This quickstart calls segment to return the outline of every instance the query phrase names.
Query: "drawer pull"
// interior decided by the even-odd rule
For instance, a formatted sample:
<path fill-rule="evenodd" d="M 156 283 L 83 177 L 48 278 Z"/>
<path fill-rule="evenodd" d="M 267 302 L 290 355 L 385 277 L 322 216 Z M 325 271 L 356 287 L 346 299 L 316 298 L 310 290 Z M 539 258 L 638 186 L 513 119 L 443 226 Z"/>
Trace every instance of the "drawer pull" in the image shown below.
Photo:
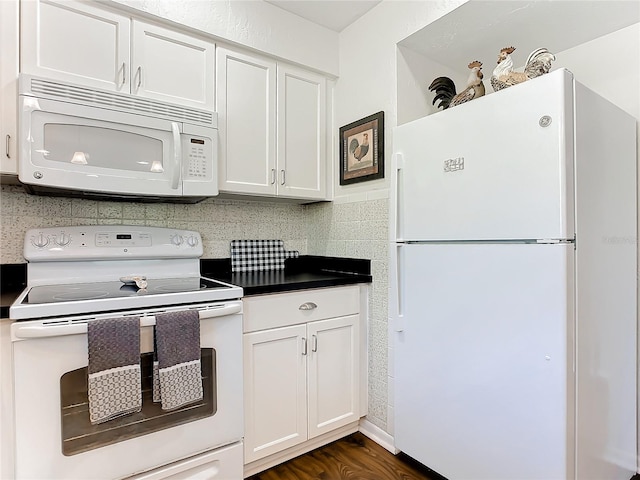
<path fill-rule="evenodd" d="M 316 308 L 317 308 L 317 304 L 316 304 L 312 302 L 306 302 L 301 305 L 300 304 L 299 310 L 312 310 Z"/>

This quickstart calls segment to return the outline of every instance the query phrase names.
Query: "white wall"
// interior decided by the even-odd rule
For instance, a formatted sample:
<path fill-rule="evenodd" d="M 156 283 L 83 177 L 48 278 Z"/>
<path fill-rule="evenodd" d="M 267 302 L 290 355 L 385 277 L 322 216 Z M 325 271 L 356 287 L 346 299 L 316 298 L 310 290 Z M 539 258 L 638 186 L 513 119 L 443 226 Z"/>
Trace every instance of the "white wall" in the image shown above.
<path fill-rule="evenodd" d="M 640 119 L 640 24 L 635 24 L 581 45 L 577 47 L 558 53 L 554 67 L 565 67 L 573 73 L 576 79 L 638 119 Z"/>
<path fill-rule="evenodd" d="M 111 0 L 111 2 L 184 25 L 232 42 L 336 76 L 338 72 L 338 34 L 331 30 L 317 25 L 275 6 L 259 0 L 179 0 Z"/>
<path fill-rule="evenodd" d="M 339 187 L 336 173 L 336 197 L 363 194 L 375 190 L 388 188 L 390 158 L 392 150 L 392 128 L 397 125 L 396 70 L 396 44 L 404 38 L 457 7 L 467 0 L 423 1 L 385 0 L 339 34 L 339 65 L 340 77 L 336 83 L 335 96 L 335 130 L 342 126 L 379 111 L 385 111 L 385 179 Z M 337 141 L 334 154 L 337 163 L 339 156 Z"/>

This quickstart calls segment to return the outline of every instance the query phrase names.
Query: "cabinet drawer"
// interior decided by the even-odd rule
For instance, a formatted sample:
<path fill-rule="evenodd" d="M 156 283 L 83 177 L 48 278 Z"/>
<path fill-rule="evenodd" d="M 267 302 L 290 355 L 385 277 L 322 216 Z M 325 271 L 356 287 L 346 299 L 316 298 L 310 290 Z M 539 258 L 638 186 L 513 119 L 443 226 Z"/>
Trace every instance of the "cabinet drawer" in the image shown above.
<path fill-rule="evenodd" d="M 243 299 L 244 309 L 244 333 L 278 327 L 304 323 L 312 321 L 360 313 L 360 287 L 354 284 L 353 286 L 312 289 L 280 294 L 273 294 L 249 297 Z"/>

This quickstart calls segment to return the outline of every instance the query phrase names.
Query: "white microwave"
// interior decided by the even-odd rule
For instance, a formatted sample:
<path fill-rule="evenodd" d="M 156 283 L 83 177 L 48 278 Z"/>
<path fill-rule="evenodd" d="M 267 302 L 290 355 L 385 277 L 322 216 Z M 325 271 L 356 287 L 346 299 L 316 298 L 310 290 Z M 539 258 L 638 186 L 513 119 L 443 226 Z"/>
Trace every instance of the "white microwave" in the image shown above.
<path fill-rule="evenodd" d="M 168 201 L 193 203 L 218 194 L 217 179 L 217 114 L 137 96 L 105 91 L 22 74 L 19 81 L 19 151 L 18 178 L 30 193 L 77 196 L 106 197 L 124 200 Z"/>

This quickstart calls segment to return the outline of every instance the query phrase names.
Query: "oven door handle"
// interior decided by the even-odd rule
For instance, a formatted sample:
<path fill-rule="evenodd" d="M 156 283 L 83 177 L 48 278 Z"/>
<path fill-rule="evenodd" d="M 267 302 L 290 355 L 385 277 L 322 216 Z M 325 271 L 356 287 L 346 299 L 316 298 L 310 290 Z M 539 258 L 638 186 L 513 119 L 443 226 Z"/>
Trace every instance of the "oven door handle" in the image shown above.
<path fill-rule="evenodd" d="M 78 324 L 56 325 L 39 325 L 35 326 L 31 325 L 18 325 L 14 327 L 13 334 L 15 338 L 23 339 L 34 338 L 40 338 L 83 334 L 87 333 L 87 323 L 76 323 Z M 240 313 L 242 309 L 241 302 L 199 311 L 199 316 L 201 320 L 208 319 Z M 156 324 L 155 315 L 141 317 L 140 323 L 141 327 L 152 326 Z"/>

